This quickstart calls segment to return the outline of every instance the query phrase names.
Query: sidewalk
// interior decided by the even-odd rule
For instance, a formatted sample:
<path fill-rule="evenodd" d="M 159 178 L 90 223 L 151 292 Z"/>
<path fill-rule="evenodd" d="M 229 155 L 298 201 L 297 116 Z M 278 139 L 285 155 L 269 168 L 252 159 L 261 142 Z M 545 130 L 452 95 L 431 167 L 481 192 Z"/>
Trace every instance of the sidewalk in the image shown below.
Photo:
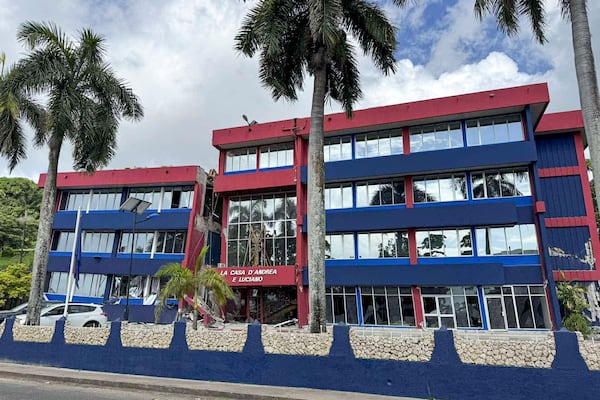
<path fill-rule="evenodd" d="M 412 400 L 406 398 L 337 391 L 297 388 L 214 382 L 154 377 L 96 372 L 11 363 L 7 362 L 0 362 L 0 378 L 13 378 L 34 381 L 50 381 L 102 387 L 141 390 L 163 393 L 168 393 L 197 396 L 209 396 L 253 400 L 336 400 L 340 399 L 349 400 Z"/>

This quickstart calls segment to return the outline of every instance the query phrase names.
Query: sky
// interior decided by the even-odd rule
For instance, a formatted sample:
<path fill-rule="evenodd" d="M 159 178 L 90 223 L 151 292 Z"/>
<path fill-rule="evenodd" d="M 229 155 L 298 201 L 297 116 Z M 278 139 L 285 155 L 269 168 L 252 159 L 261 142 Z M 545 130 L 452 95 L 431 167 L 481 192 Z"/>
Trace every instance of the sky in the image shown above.
<path fill-rule="evenodd" d="M 244 125 L 243 115 L 260 122 L 309 116 L 312 87 L 310 77 L 296 102 L 274 101 L 258 79 L 258 60 L 244 57 L 234 50 L 234 38 L 242 20 L 257 0 L 53 0 L 0 0 L 0 52 L 5 51 L 8 63 L 14 63 L 27 52 L 16 40 L 17 27 L 24 21 L 53 21 L 74 39 L 83 27 L 105 36 L 108 49 L 107 58 L 119 77 L 125 80 L 139 97 L 144 107 L 145 117 L 138 124 L 124 121 L 119 128 L 117 153 L 105 169 L 183 165 L 200 165 L 206 170 L 218 167 L 218 153 L 211 145 L 212 130 Z M 548 112 L 566 111 L 580 108 L 573 58 L 570 24 L 561 17 L 557 0 L 546 0 L 548 43 L 541 47 L 533 38 L 528 21 L 522 20 L 519 35 L 509 38 L 497 30 L 494 18 L 479 20 L 473 12 L 474 0 L 423 0 L 412 2 L 404 9 L 393 6 L 389 0 L 378 0 L 398 31 L 397 73 L 383 77 L 366 56 L 359 56 L 363 97 L 355 106 L 356 110 L 366 108 L 541 82 L 548 82 L 551 100 Z M 47 148 L 35 149 L 29 140 L 28 156 L 10 173 L 5 160 L 0 159 L 0 176 L 25 177 L 35 180 L 47 170 Z M 588 8 L 594 51 L 597 57 L 600 50 L 600 1 L 588 1 Z M 72 171 L 71 147 L 67 143 L 61 153 L 59 172 Z M 334 102 L 326 107 L 326 113 L 342 111 Z"/>

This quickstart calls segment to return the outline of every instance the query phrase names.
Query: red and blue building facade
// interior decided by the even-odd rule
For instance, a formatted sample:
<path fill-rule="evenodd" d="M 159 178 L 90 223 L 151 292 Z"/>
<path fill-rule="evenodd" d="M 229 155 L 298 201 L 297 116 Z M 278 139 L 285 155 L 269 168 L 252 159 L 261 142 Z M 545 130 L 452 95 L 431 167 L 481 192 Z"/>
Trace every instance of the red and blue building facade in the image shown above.
<path fill-rule="evenodd" d="M 550 100 L 547 84 L 536 84 L 355 111 L 351 120 L 341 113 L 325 115 L 326 275 L 328 322 L 360 325 L 482 329 L 553 329 L 561 324 L 554 280 L 563 278 L 595 285 L 599 278 L 594 256 L 600 250 L 584 154 L 585 142 L 581 112 L 545 113 Z M 221 239 L 221 270 L 238 294 L 230 313 L 233 318 L 275 323 L 294 317 L 306 325 L 309 310 L 308 291 L 306 182 L 309 117 L 214 130 L 213 145 L 220 151 L 219 174 L 215 180 L 215 190 L 223 199 L 223 233 Z"/>
<path fill-rule="evenodd" d="M 55 214 L 52 226 L 53 231 L 46 286 L 47 297 L 57 300 L 64 300 L 75 232 L 77 210 L 81 209 L 80 231 L 81 253 L 77 255 L 79 280 L 74 297 L 74 301 L 124 303 L 126 296 L 127 280 L 131 278 L 130 287 L 131 320 L 136 319 L 136 314 L 147 314 L 149 321 L 153 320 L 152 310 L 143 312 L 137 309 L 144 304 L 152 304 L 163 282 L 153 276 L 164 265 L 170 263 L 181 263 L 191 269 L 202 247 L 206 244 L 212 245 L 208 261 L 218 262 L 220 249 L 219 239 L 220 229 L 218 218 L 214 218 L 216 204 L 213 200 L 212 183 L 213 177 L 197 166 L 156 167 L 98 171 L 91 175 L 77 172 L 59 173 L 57 179 L 57 196 Z M 142 215 L 118 210 L 120 206 L 130 196 L 151 202 L 149 207 Z M 39 179 L 39 186 L 43 187 L 46 177 L 44 173 Z"/>

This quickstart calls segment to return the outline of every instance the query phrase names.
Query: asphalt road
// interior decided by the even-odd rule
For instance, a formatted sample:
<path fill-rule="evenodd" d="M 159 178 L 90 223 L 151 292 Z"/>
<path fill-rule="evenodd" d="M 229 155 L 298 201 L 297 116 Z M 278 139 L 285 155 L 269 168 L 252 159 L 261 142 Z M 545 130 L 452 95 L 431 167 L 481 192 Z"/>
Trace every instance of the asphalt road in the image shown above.
<path fill-rule="evenodd" d="M 41 382 L 22 380 L 0 378 L 0 400 L 233 400 L 226 397 L 196 397 L 170 393 L 170 394 L 142 391 L 133 391 L 130 389 L 113 389 L 79 385 L 62 383 L 63 382 Z"/>

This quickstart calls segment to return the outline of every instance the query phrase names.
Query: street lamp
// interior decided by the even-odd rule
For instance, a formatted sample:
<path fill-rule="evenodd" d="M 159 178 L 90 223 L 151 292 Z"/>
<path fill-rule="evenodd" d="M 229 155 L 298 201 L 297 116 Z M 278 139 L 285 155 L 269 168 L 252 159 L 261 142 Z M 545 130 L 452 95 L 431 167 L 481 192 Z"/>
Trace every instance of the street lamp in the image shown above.
<path fill-rule="evenodd" d="M 126 305 L 123 317 L 123 321 L 129 321 L 129 308 L 130 286 L 132 270 L 135 239 L 135 228 L 137 223 L 145 220 L 145 219 L 138 221 L 135 214 L 140 215 L 152 204 L 150 202 L 133 197 L 129 197 L 119 208 L 120 211 L 126 211 L 132 213 L 132 231 L 131 242 L 130 257 L 126 290 Z M 153 217 L 149 216 L 146 219 Z"/>

